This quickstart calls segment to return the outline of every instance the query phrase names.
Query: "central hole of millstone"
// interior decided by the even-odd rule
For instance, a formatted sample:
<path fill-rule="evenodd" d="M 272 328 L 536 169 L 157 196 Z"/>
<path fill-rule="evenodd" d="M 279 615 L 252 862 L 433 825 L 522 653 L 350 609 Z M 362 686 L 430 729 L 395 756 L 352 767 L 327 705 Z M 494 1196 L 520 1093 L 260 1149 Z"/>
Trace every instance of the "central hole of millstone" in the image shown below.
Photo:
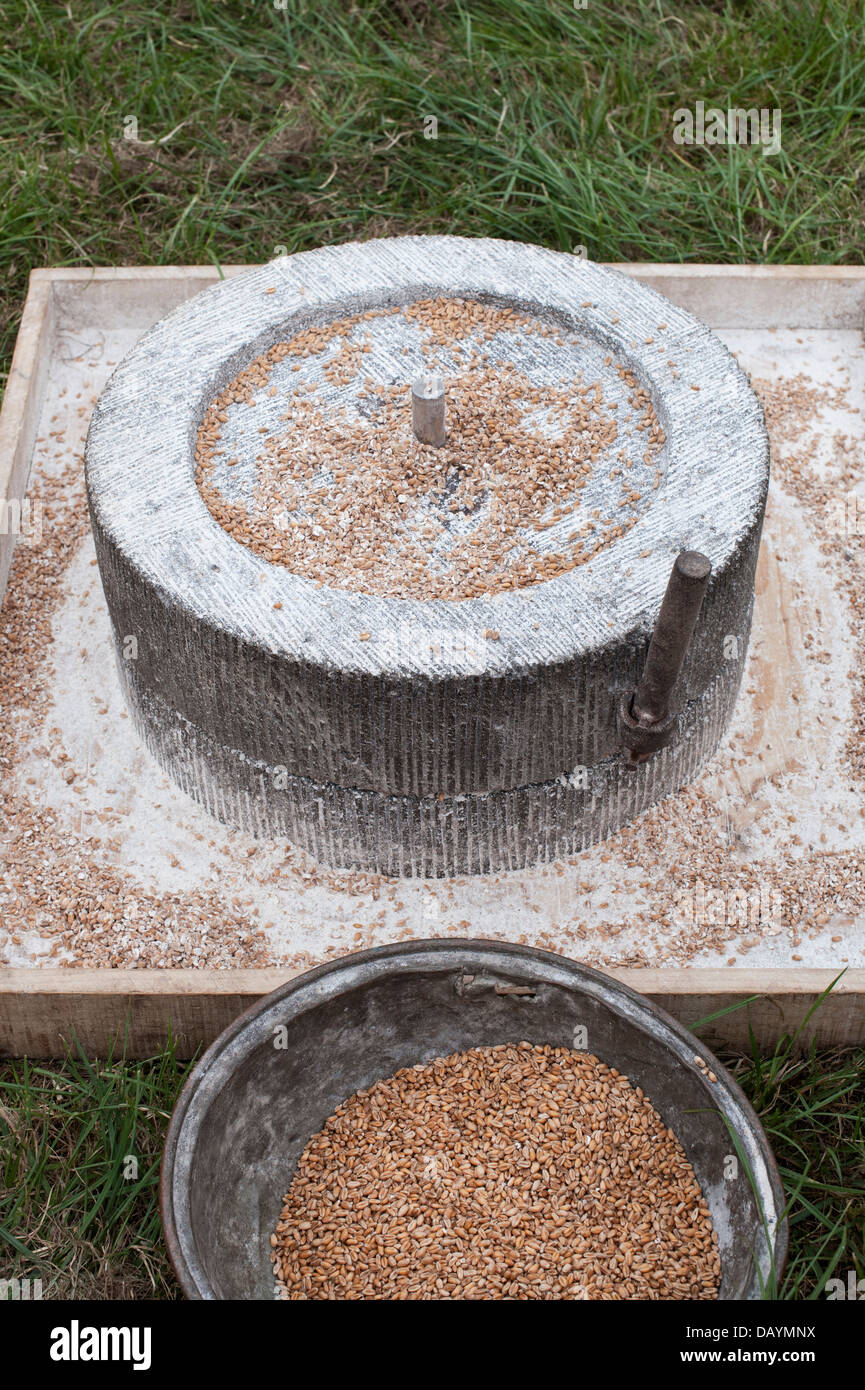
<path fill-rule="evenodd" d="M 391 597 L 459 600 L 532 586 L 576 568 L 624 535 L 650 504 L 666 468 L 665 439 L 649 393 L 628 366 L 612 359 L 608 348 L 586 335 L 512 309 L 467 299 L 437 298 L 369 311 L 306 329 L 262 352 L 208 403 L 195 445 L 196 482 L 209 511 L 231 536 L 265 560 L 330 587 Z M 440 376 L 446 390 L 446 434 L 443 446 L 421 441 L 413 429 L 412 386 Z"/>

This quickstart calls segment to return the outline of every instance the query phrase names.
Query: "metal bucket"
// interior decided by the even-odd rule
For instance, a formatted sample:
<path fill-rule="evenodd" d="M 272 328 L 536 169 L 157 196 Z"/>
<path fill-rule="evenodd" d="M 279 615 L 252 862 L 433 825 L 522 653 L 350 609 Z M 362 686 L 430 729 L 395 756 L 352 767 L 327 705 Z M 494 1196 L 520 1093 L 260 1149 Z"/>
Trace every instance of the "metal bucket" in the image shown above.
<path fill-rule="evenodd" d="M 721 1300 L 756 1299 L 783 1267 L 787 1244 L 783 1189 L 765 1134 L 740 1088 L 689 1031 L 640 995 L 597 971 L 545 951 L 493 941 L 448 939 L 386 946 L 345 957 L 297 977 L 247 1010 L 209 1048 L 183 1088 L 169 1124 L 159 1190 L 168 1251 L 185 1295 L 195 1299 L 273 1299 L 270 1243 L 299 1155 L 333 1110 L 351 1095 L 409 1065 L 470 1048 L 524 1041 L 589 1051 L 639 1085 L 682 1144 L 705 1195 L 718 1236 L 722 1267 Z M 694 1063 L 699 1054 L 718 1079 L 713 1083 Z"/>

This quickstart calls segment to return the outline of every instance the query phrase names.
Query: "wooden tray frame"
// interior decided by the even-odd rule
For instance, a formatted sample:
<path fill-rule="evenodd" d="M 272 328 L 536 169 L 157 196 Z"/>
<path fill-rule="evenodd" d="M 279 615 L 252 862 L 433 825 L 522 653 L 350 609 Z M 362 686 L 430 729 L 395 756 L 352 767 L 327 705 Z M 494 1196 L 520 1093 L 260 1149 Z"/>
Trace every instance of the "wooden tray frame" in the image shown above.
<path fill-rule="evenodd" d="M 74 1038 L 91 1057 L 125 1048 L 127 1056 L 144 1057 L 159 1052 L 170 1033 L 180 1056 L 191 1056 L 217 1036 L 242 1010 L 298 972 L 278 969 L 196 970 L 33 968 L 0 968 L 0 1055 L 58 1056 Z M 33 270 L 0 419 L 0 498 L 21 500 L 25 492 L 55 338 L 66 329 L 81 329 L 83 319 L 109 327 L 124 324 L 142 329 L 221 276 L 239 273 L 244 266 L 144 267 Z M 807 968 L 709 968 L 611 969 L 607 972 L 648 996 L 690 1027 L 704 1021 L 699 1031 L 708 1044 L 747 1047 L 752 1035 L 761 1049 L 771 1048 L 783 1035 L 798 1033 L 798 1045 L 851 1045 L 865 1043 L 865 969 L 847 969 L 817 1010 L 813 1006 L 841 971 Z M 679 265 L 635 263 L 615 267 L 646 282 L 716 328 L 865 329 L 865 267 Z M 0 534 L 0 602 L 5 591 L 15 537 Z"/>

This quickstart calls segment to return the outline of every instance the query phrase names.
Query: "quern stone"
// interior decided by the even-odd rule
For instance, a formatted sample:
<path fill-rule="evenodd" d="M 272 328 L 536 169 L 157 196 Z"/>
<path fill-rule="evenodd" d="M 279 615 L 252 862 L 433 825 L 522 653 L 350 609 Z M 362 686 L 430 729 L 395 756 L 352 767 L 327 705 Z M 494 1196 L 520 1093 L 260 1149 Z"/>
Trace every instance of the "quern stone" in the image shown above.
<path fill-rule="evenodd" d="M 758 401 L 733 357 L 707 327 L 654 292 L 613 270 L 531 245 L 456 237 L 407 237 L 321 248 L 246 271 L 195 297 L 145 334 L 109 380 L 92 419 L 86 449 L 87 495 L 126 700 L 147 746 L 170 775 L 219 819 L 266 838 L 286 837 L 324 862 L 396 875 L 454 875 L 520 867 L 568 855 L 607 836 L 696 775 L 720 741 L 736 698 L 750 630 L 754 575 L 769 476 L 767 433 Z M 197 430 L 215 395 L 257 356 L 308 327 L 439 296 L 510 308 L 556 330 L 552 336 L 507 347 L 527 378 L 559 381 L 583 361 L 582 387 L 591 385 L 598 362 L 624 368 L 650 399 L 664 439 L 657 479 L 622 533 L 565 574 L 520 588 L 461 600 L 395 598 L 324 584 L 264 559 L 225 531 L 205 504 L 194 477 Z M 672 701 L 678 720 L 669 745 L 633 768 L 617 734 L 616 706 L 637 684 L 673 561 L 682 549 L 701 551 L 713 564 L 709 586 Z M 409 413 L 412 384 L 431 364 L 406 361 L 387 342 L 364 358 L 364 371 L 386 386 L 405 378 Z M 603 476 L 580 501 L 606 519 L 620 494 Z M 352 387 L 332 387 L 334 407 L 354 409 Z M 538 546 L 551 545 L 573 518 L 543 531 Z M 641 447 L 637 425 L 621 436 L 627 448 Z M 264 396 L 254 411 L 273 411 Z"/>

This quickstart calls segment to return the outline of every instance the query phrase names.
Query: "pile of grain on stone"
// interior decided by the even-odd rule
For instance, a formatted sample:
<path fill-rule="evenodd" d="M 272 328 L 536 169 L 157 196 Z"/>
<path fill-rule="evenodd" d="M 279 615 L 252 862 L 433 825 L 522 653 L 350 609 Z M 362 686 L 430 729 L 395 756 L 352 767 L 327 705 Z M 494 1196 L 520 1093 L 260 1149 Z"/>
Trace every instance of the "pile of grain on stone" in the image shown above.
<path fill-rule="evenodd" d="M 707 1205 L 683 1149 L 638 1087 L 590 1054 L 524 1042 L 467 1051 L 405 1069 L 343 1103 L 304 1149 L 271 1242 L 277 1296 L 282 1299 L 469 1299 L 712 1300 L 719 1295 L 720 1259 Z"/>
<path fill-rule="evenodd" d="M 665 438 L 648 393 L 627 368 L 607 357 L 604 364 L 626 389 L 625 411 L 605 399 L 599 382 L 534 380 L 524 368 L 482 351 L 499 334 L 563 342 L 559 329 L 515 312 L 470 301 L 441 298 L 364 313 L 306 330 L 264 352 L 219 392 L 199 427 L 195 452 L 197 485 L 212 515 L 233 537 L 266 560 L 333 587 L 395 597 L 460 599 L 535 585 L 578 567 L 630 530 L 663 475 L 660 460 Z M 446 347 L 459 366 L 447 382 L 447 441 L 442 449 L 420 443 L 412 433 L 410 383 L 385 356 L 389 382 L 376 382 L 363 369 L 371 346 L 361 335 L 370 322 L 396 316 L 420 331 L 426 366 L 447 371 L 436 352 Z M 224 472 L 240 461 L 229 457 L 218 479 L 215 464 L 225 452 L 231 412 L 278 392 L 269 382 L 275 366 L 293 358 L 297 369 L 309 357 L 321 361 L 318 376 L 290 390 L 291 406 L 276 430 L 262 425 L 252 501 L 226 491 Z M 596 467 L 604 465 L 610 482 L 602 506 L 581 506 L 581 496 Z M 356 385 L 345 404 L 321 399 L 318 386 L 344 386 L 355 377 Z"/>

